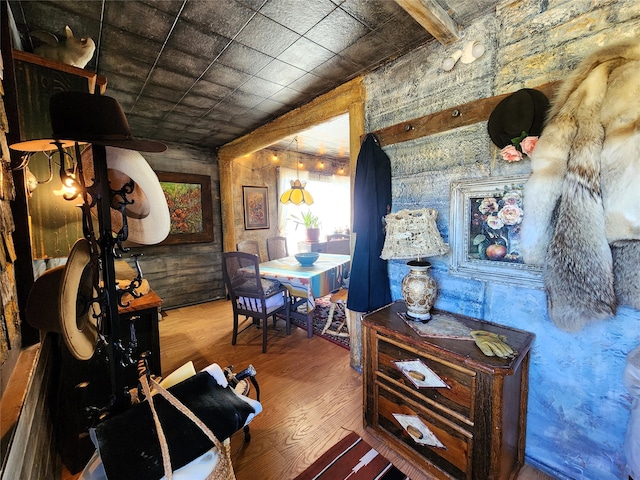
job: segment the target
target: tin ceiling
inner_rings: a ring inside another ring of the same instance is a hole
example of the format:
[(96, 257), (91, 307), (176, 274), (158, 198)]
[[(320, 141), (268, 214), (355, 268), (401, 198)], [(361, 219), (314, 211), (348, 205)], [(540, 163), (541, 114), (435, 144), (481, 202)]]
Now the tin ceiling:
[[(433, 0), (242, 0), (51, 1), (10, 0), (9, 4), (20, 38), (14, 48), (32, 52), (38, 41), (30, 34), (37, 30), (48, 31), (64, 39), (64, 26), (69, 24), (76, 37), (91, 37), (97, 45), (94, 57), (85, 68), (108, 78), (107, 94), (116, 98), (125, 111), (134, 136), (216, 149), (351, 79), (402, 55), (429, 41), (448, 42), (441, 25), (428, 30), (430, 22), (413, 20), (426, 13), (449, 25), (449, 42), (457, 36), (457, 28), (496, 2), (488, 0), (468, 0), (440, 5)], [(337, 121), (334, 133), (323, 133), (325, 154), (331, 156), (348, 143), (343, 121)], [(299, 137), (300, 150), (317, 150), (319, 140), (309, 133), (309, 138)], [(343, 137), (331, 141), (333, 134)]]

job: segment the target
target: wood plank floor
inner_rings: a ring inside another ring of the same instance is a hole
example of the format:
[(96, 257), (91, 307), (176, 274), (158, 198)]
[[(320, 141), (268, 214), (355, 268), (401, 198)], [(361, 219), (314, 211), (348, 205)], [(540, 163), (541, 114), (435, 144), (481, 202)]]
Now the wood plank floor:
[[(362, 376), (349, 366), (349, 351), (317, 336), (308, 339), (304, 330), (292, 326), (291, 336), (286, 336), (283, 321), (279, 321), (274, 331), (270, 322), (267, 354), (261, 354), (261, 331), (253, 327), (239, 335), (237, 345), (231, 346), (232, 315), (230, 302), (222, 300), (166, 311), (160, 325), (162, 370), (164, 376), (191, 359), (198, 370), (214, 362), (224, 367), (232, 364), (237, 372), (252, 363), (256, 369), (261, 391), (261, 400), (264, 410), (251, 424), (252, 440), (244, 445), (242, 434), (236, 434), (232, 439), (232, 458), (237, 480), (284, 480), (294, 478), (331, 446), (351, 431), (355, 431), (414, 480), (425, 480), (430, 478), (403, 460), (363, 428), (362, 413)], [(517, 479), (522, 480), (551, 478), (526, 465)], [(78, 477), (63, 472), (62, 480), (70, 480)]]

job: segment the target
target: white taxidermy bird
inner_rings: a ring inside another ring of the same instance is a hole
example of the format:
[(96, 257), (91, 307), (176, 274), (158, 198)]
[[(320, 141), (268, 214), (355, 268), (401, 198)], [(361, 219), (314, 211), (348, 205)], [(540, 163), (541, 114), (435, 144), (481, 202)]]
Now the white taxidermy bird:
[(74, 35), (70, 27), (66, 25), (66, 39), (60, 42), (56, 36), (48, 32), (40, 31), (33, 32), (32, 35), (45, 43), (37, 47), (34, 51), (34, 53), (48, 59), (52, 60), (80, 68), (84, 68), (93, 56), (95, 49), (95, 43), (90, 37), (77, 39)]

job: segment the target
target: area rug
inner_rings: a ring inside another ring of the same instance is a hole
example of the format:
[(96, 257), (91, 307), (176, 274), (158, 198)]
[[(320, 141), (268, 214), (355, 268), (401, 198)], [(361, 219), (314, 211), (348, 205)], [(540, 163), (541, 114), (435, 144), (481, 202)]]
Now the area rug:
[(352, 432), (327, 451), (301, 474), (294, 480), (314, 480), (319, 479), (328, 480), (411, 480), (406, 476), (390, 462), (369, 445), (356, 433)]
[[(339, 337), (328, 334), (322, 335), (322, 330), (323, 330), (327, 320), (330, 307), (330, 295), (316, 299), (313, 320), (313, 329), (314, 335), (317, 335), (345, 348), (349, 350), (350, 346), (349, 337)], [(332, 327), (337, 327), (338, 324), (343, 321), (345, 316), (342, 309), (336, 308), (333, 319)], [(292, 318), (291, 323), (296, 326), (306, 330), (306, 322)]]

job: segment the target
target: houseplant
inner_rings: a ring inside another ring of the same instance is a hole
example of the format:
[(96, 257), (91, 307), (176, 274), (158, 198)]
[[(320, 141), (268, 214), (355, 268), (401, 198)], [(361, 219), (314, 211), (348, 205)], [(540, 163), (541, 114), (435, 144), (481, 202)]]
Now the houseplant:
[(302, 212), (299, 216), (295, 215), (291, 215), (293, 220), (296, 224), (296, 229), (298, 225), (304, 225), (306, 232), (307, 236), (307, 240), (311, 242), (316, 242), (319, 240), (320, 230), (320, 222), (319, 217), (313, 214), (310, 209), (305, 212)]

